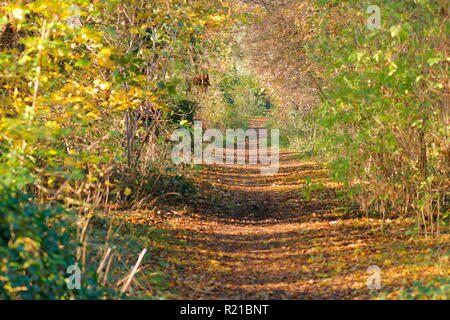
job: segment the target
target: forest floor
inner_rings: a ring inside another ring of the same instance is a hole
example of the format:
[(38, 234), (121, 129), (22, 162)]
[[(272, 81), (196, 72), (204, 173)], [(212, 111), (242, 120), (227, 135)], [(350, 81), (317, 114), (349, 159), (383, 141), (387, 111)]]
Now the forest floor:
[[(347, 201), (335, 197), (340, 188), (329, 180), (326, 170), (317, 162), (303, 158), (301, 153), (285, 150), (280, 153), (280, 168), (277, 174), (270, 176), (260, 175), (260, 165), (220, 165), (204, 166), (193, 175), (199, 187), (199, 195), (186, 203), (161, 208), (157, 224), (168, 231), (170, 240), (159, 252), (157, 258), (166, 261), (170, 267), (164, 268), (171, 278), (169, 286), (174, 293), (174, 298), (185, 299), (345, 299), (398, 298), (415, 284), (418, 289), (421, 282), (432, 283), (448, 279), (448, 249), (445, 245), (448, 241), (448, 235), (439, 241), (424, 239), (413, 232), (414, 222), (408, 219), (399, 218), (386, 222), (385, 228), (381, 229), (381, 219), (370, 218), (351, 208)], [(377, 265), (380, 271), (381, 290), (369, 290), (367, 286), (368, 266)], [(326, 188), (313, 193), (311, 200), (306, 200), (301, 189), (307, 178), (322, 182)]]

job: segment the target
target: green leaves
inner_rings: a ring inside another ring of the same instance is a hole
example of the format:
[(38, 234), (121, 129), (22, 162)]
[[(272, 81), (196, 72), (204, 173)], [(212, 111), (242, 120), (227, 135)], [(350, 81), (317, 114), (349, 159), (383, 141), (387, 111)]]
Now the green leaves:
[[(66, 287), (65, 278), (65, 270), (73, 261), (76, 245), (70, 238), (62, 237), (63, 233), (69, 232), (68, 227), (68, 216), (64, 216), (61, 207), (53, 207), (41, 208), (33, 201), (31, 196), (8, 190), (3, 190), (0, 194), (0, 213), (0, 253), (2, 268), (0, 272), (0, 299), (55, 299), (68, 298), (70, 294)], [(52, 228), (48, 227), (51, 222)]]
[(311, 197), (314, 192), (325, 189), (324, 188), (324, 186), (322, 182), (312, 182), (312, 178), (309, 177), (305, 178), (305, 185), (300, 189), (303, 190), (303, 195), (306, 201), (311, 201)]
[(390, 34), (392, 38), (394, 38), (398, 36), (402, 30), (402, 28), (401, 24), (397, 24), (399, 25), (395, 25), (390, 28)]
[(350, 168), (350, 160), (346, 158), (339, 158), (335, 160), (329, 165), (329, 166), (332, 171), (331, 172), (333, 178), (337, 181), (343, 182), (348, 181), (348, 176)]
[[(366, 27), (358, 18), (365, 9), (360, 2), (352, 1), (346, 4), (348, 10), (339, 7), (329, 6), (323, 15), (345, 16), (345, 19), (337, 19), (332, 37), (321, 29), (322, 19), (312, 20), (316, 29), (321, 30), (312, 46), (318, 49), (309, 59), (320, 62), (322, 70), (326, 69), (323, 104), (317, 113), (325, 148), (333, 159), (330, 166), (334, 179), (343, 182), (361, 182), (365, 196), (361, 202), (366, 208), (376, 203), (388, 203), (391, 210), (415, 211), (419, 216), (426, 203), (430, 215), (440, 214), (436, 201), (429, 201), (444, 194), (437, 195), (430, 190), (437, 190), (447, 184), (444, 179), (427, 180), (433, 171), (445, 175), (446, 170), (440, 161), (448, 161), (436, 150), (447, 149), (442, 141), (446, 140), (441, 128), (446, 127), (442, 110), (445, 84), (448, 77), (443, 61), (448, 60), (445, 49), (448, 36), (448, 26), (443, 19), (441, 3), (428, 1), (402, 2), (380, 1), (382, 28), (376, 32), (367, 32)], [(403, 208), (404, 199), (409, 199), (408, 208)], [(324, 57), (319, 61), (316, 56)]]
[(78, 244), (74, 239), (75, 233), (74, 216), (58, 205), (38, 205), (32, 196), (10, 189), (1, 188), (0, 196), (0, 299), (71, 299), (75, 298), (96, 299), (105, 296), (106, 292), (99, 288), (95, 277), (89, 272), (83, 273), (81, 290), (68, 290), (66, 282), (66, 269), (75, 263), (76, 251)]
[(87, 58), (82, 58), (77, 61), (76, 60), (75, 66), (83, 68), (84, 67), (86, 67), (90, 65), (90, 60)]
[(427, 63), (431, 66), (432, 66), (441, 62), (442, 60), (443, 59), (439, 57), (435, 57), (433, 58), (429, 58), (427, 61)]

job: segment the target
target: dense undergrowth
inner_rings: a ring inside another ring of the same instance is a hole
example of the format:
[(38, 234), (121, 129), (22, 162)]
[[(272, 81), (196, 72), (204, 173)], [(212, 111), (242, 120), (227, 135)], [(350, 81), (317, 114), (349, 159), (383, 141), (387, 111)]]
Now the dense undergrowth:
[[(194, 119), (202, 120), (205, 128), (246, 128), (249, 115), (269, 115), (271, 128), (280, 128), (286, 147), (306, 149), (328, 161), (332, 176), (347, 188), (358, 209), (385, 218), (416, 217), (418, 226), (426, 236), (448, 232), (449, 186), (448, 58), (447, 54), (448, 14), (444, 1), (375, 1), (382, 9), (382, 28), (370, 31), (366, 25), (366, 4), (360, 1), (275, 1), (269, 4), (258, 1), (157, 0), (151, 1), (22, 0), (0, 2), (0, 298), (42, 299), (115, 298), (130, 296), (165, 298), (166, 277), (158, 268), (166, 262), (154, 260), (150, 251), (140, 263), (150, 270), (150, 277), (130, 273), (142, 249), (165, 241), (164, 231), (153, 227), (140, 228), (128, 210), (140, 209), (154, 212), (157, 202), (169, 200), (179, 203), (195, 196), (198, 188), (184, 175), (189, 168), (173, 165), (170, 159), (172, 131), (181, 127), (191, 129)], [(83, 291), (67, 291), (67, 268), (75, 263), (83, 272)], [(421, 283), (416, 290), (429, 292)], [(133, 286), (125, 284), (135, 276)], [(413, 290), (404, 297), (413, 297)]]
[[(133, 228), (128, 221), (129, 231), (109, 213), (127, 209), (153, 209), (157, 202), (169, 199), (180, 201), (195, 194), (197, 188), (184, 177), (184, 168), (175, 166), (170, 162), (171, 132), (178, 127), (190, 127), (196, 114), (200, 114), (206, 126), (243, 126), (246, 120), (241, 115), (242, 108), (255, 108), (260, 90), (252, 77), (236, 71), (232, 63), (223, 64), (229, 55), (229, 42), (217, 33), (229, 30), (234, 20), (226, 3), (206, 1), (93, 1), (77, 0), (55, 1), (4, 1), (0, 3), (0, 175), (2, 244), (2, 264), (0, 268), (0, 297), (31, 299), (43, 298), (54, 299), (116, 297), (126, 294), (135, 295), (134, 289), (123, 286), (140, 251), (132, 249)], [(95, 292), (94, 287), (107, 288), (111, 293), (101, 291), (93, 296), (65, 288), (66, 269), (75, 263), (83, 272), (83, 288), (88, 292)], [(214, 65), (222, 65), (214, 80), (208, 73)], [(134, 242), (136, 248), (146, 246), (142, 242)], [(214, 96), (218, 109), (208, 100)], [(149, 239), (163, 239), (146, 233)]]
[[(363, 1), (288, 1), (281, 5), (264, 6), (255, 26), (247, 32), (245, 46), (253, 64), (253, 69), (261, 73), (274, 92), (278, 103), (273, 118), (293, 147), (300, 146), (327, 158), (334, 179), (351, 187), (351, 198), (360, 205), (361, 210), (371, 213), (380, 213), (386, 218), (400, 216), (414, 216), (425, 235), (438, 235), (441, 231), (439, 221), (448, 223), (449, 198), (449, 127), (447, 38), (449, 25), (446, 1), (418, 1), (371, 1), (372, 9)], [(370, 27), (373, 21), (381, 23), (379, 27)], [(377, 6), (379, 15), (375, 16), (373, 6)]]

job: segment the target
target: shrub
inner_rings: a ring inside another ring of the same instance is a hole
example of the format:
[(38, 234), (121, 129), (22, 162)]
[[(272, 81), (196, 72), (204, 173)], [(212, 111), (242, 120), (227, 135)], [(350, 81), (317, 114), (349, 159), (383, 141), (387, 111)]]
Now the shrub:
[(182, 121), (184, 120), (190, 122), (188, 123), (193, 123), (194, 119), (194, 115), (196, 111), (198, 108), (198, 104), (194, 101), (184, 99), (177, 102), (173, 107), (169, 114), (169, 119), (175, 123), (178, 124)]
[(82, 279), (84, 289), (78, 290), (68, 290), (65, 279), (67, 267), (75, 263), (75, 251), (78, 243), (74, 239), (73, 219), (70, 214), (58, 205), (38, 205), (31, 196), (19, 192), (3, 191), (0, 195), (0, 299), (54, 299), (91, 298), (104, 293), (97, 288), (95, 278), (84, 275)]

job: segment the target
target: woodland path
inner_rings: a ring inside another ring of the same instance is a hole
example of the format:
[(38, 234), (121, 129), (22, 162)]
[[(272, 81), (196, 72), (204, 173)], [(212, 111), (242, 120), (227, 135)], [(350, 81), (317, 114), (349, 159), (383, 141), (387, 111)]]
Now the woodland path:
[[(280, 150), (280, 169), (277, 175), (265, 176), (260, 174), (259, 165), (222, 165), (206, 166), (195, 176), (200, 185), (200, 196), (188, 207), (169, 217), (166, 223), (177, 238), (185, 241), (187, 245), (178, 247), (171, 259), (181, 266), (174, 277), (178, 297), (184, 299), (365, 299), (371, 296), (366, 284), (368, 266), (375, 264), (394, 270), (390, 285), (401, 285), (395, 277), (395, 270), (389, 250), (395, 239), (380, 236), (379, 221), (364, 218), (360, 213), (350, 211), (342, 201), (336, 199), (333, 184), (327, 180), (326, 172), (315, 162), (301, 159), (299, 153)], [(309, 201), (304, 200), (300, 189), (308, 176), (315, 181), (323, 181), (327, 189), (320, 191)]]

